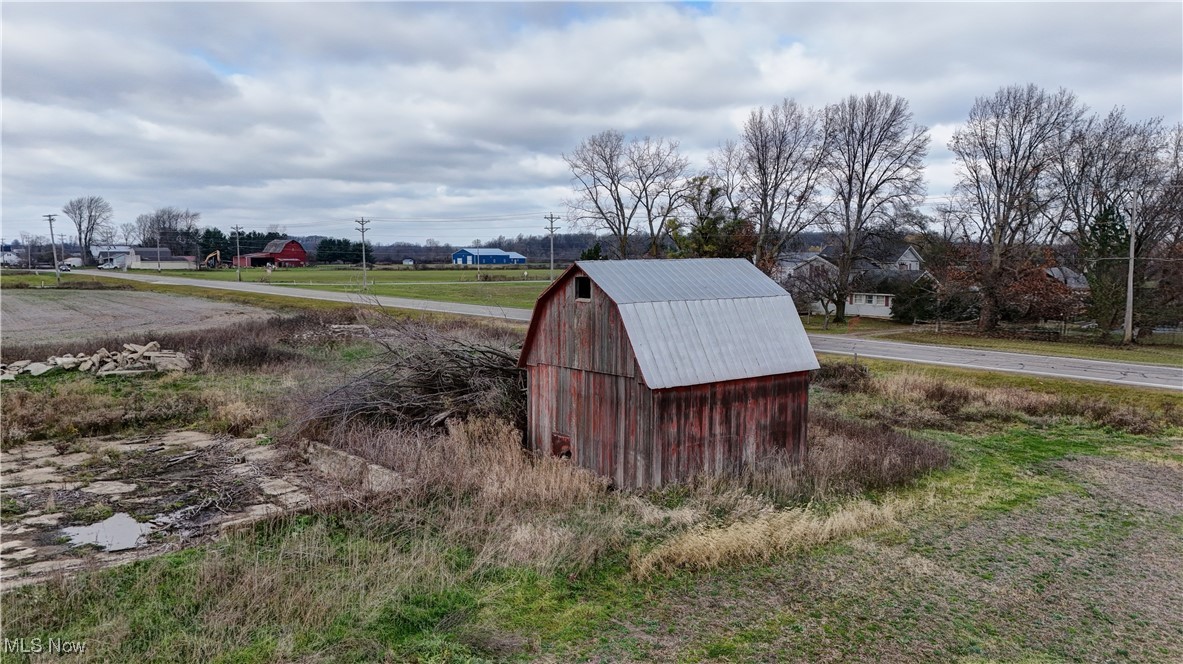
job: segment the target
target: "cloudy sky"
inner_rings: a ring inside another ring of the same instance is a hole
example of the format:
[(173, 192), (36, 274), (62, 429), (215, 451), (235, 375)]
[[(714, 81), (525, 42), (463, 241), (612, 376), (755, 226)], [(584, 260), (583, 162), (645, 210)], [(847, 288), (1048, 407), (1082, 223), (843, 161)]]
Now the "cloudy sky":
[(881, 90), (908, 98), (917, 120), (931, 128), (933, 141), (927, 176), (932, 196), (947, 194), (954, 176), (944, 145), (975, 99), (1014, 82), (1069, 88), (1094, 110), (1125, 106), (1130, 117), (1183, 121), (1183, 3), (1069, 3), (611, 3), (211, 3), (2, 3), (2, 235), (7, 241), (23, 232), (48, 233), (44, 218), (74, 196), (101, 195), (114, 205), (117, 224), (161, 206), (200, 210), (204, 225), (262, 230), (277, 224), (293, 234), (354, 235), (352, 218), (372, 217), (375, 242), (439, 240), (458, 244), (502, 234), (540, 233), (547, 212), (564, 213), (571, 180), (560, 157), (585, 137), (611, 127), (631, 135), (673, 137), (699, 168), (717, 143), (734, 136), (750, 109), (789, 97), (818, 107), (853, 93)]

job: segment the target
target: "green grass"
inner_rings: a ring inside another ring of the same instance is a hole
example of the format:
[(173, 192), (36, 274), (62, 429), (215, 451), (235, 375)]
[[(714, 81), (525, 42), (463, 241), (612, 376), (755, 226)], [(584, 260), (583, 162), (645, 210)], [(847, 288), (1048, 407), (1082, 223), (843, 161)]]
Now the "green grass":
[[(476, 281), (474, 270), (373, 271), (365, 295), (385, 296), (515, 308), (531, 309), (540, 293), (550, 284), (546, 281)], [(294, 300), (285, 296), (232, 292), (193, 286), (154, 284), (108, 277), (97, 271), (81, 271), (63, 275), (63, 288), (85, 284), (91, 287), (162, 292), (203, 297), (218, 301), (259, 306), (280, 311), (309, 310), (341, 310), (353, 308), (353, 304), (310, 299)], [(262, 270), (244, 271), (244, 281), (312, 290), (361, 294), (361, 272), (310, 268), (296, 268), (274, 273), (269, 281), (263, 281)], [(53, 276), (0, 274), (0, 288), (55, 288)], [(234, 281), (233, 270), (220, 270), (166, 274), (165, 276), (212, 281)], [(155, 274), (149, 271), (133, 271), (133, 273)], [(501, 271), (521, 275), (520, 271)], [(292, 277), (299, 271), (300, 278)]]
[[(1143, 598), (1139, 579), (1171, 578), (1178, 565), (1179, 517), (1165, 517), (1122, 494), (1071, 464), (1151, 459), (1129, 483), (1136, 488), (1155, 480), (1166, 497), (1182, 431), (1140, 437), (1081, 420), (987, 421), (971, 432), (930, 428), (919, 433), (952, 449), (954, 466), (908, 486), (860, 497), (912, 506), (890, 527), (755, 564), (634, 579), (629, 558), (675, 532), (629, 522), (601, 555), (585, 566), (543, 572), (521, 565), (488, 563), (485, 553), (440, 531), (434, 512), (454, 497), (428, 491), (420, 513), (379, 501), (360, 509), (289, 516), (190, 550), (5, 594), (5, 635), (89, 641), (91, 661), (487, 661), (545, 658), (555, 661), (760, 661), (787, 657), (802, 661), (1048, 661), (1121, 659), (1174, 660), (1183, 652), (1182, 633), (1138, 606), (1168, 601), (1169, 588)], [(877, 378), (911, 371), (975, 387), (1024, 389), (1166, 410), (1183, 406), (1183, 397), (1169, 392), (876, 361), (868, 363)], [(505, 507), (516, 520), (576, 527), (605, 508), (599, 502), (580, 514)], [(813, 405), (856, 418), (876, 395), (815, 392)], [(672, 509), (687, 504), (691, 490), (675, 489), (642, 498)], [(481, 495), (456, 502), (463, 510), (481, 508)], [(365, 353), (325, 349), (343, 362)]]
[(807, 332), (831, 334), (846, 334), (894, 331), (908, 329), (907, 325), (888, 320), (864, 317), (852, 317), (845, 323), (831, 323), (828, 329), (823, 328), (824, 317), (815, 315), (805, 315), (801, 320)]
[(887, 336), (885, 340), (995, 350), (1124, 362), (1154, 364), (1183, 367), (1183, 347), (1146, 345), (1127, 347), (1099, 344), (1008, 339), (985, 337), (970, 335), (905, 331)]
[[(241, 270), (243, 282), (268, 283), (279, 285), (338, 285), (360, 288), (362, 280), (362, 269), (350, 267), (305, 267), (276, 269), (269, 276), (264, 268), (245, 268)], [(432, 269), (379, 268), (366, 270), (367, 282), (377, 284), (477, 282), (478, 271), (474, 268), (441, 268)], [(524, 280), (525, 276), (537, 281), (546, 281), (548, 271), (519, 266), (509, 267), (481, 267), (480, 274), (493, 275), (500, 279)], [(237, 281), (238, 275), (233, 268), (212, 270), (182, 271), (167, 271), (160, 273), (167, 276), (217, 281)], [(149, 269), (130, 270), (130, 274), (157, 274), (155, 270)]]
[[(384, 296), (526, 309), (532, 309), (537, 298), (548, 285), (548, 282), (467, 282), (461, 283), (411, 284), (389, 283), (377, 283), (366, 290), (367, 295)], [(296, 288), (345, 292), (359, 292), (352, 286), (303, 286), (295, 283)]]

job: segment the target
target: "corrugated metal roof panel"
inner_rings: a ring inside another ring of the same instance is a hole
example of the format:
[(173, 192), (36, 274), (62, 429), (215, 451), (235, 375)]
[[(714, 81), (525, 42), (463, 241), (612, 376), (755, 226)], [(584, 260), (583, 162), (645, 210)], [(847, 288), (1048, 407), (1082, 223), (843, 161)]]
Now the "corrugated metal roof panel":
[(812, 370), (819, 366), (790, 296), (782, 291), (780, 296), (727, 299), (636, 302), (619, 305), (619, 310), (646, 383), (652, 390)]
[(780, 296), (785, 294), (784, 290), (745, 259), (679, 259), (671, 260), (580, 261), (576, 264), (619, 305), (642, 302), (719, 299)]

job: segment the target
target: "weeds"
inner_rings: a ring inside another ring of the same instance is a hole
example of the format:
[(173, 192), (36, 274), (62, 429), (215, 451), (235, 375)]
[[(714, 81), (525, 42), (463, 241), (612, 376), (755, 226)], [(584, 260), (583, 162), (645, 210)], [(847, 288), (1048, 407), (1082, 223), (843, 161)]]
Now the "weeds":
[(828, 362), (822, 363), (819, 369), (814, 373), (812, 381), (816, 384), (838, 392), (865, 392), (871, 385), (871, 372), (866, 366), (853, 361), (845, 362)]
[(964, 423), (982, 421), (1013, 422), (1024, 418), (1073, 418), (1135, 434), (1152, 434), (1172, 426), (1183, 426), (1183, 414), (1167, 400), (1157, 409), (1133, 403), (1116, 403), (1109, 399), (1085, 395), (1048, 393), (1013, 387), (977, 387), (934, 376), (920, 370), (909, 369), (873, 376), (868, 367), (845, 362), (824, 363), (815, 377), (815, 383), (835, 392), (862, 395), (861, 400), (854, 401), (864, 417), (905, 429), (959, 429)]
[(858, 500), (843, 505), (826, 514), (810, 506), (782, 510), (763, 514), (719, 528), (701, 527), (675, 537), (645, 554), (634, 553), (630, 564), (633, 574), (642, 579), (657, 573), (669, 573), (679, 569), (711, 569), (719, 566), (759, 562), (790, 551), (807, 549), (894, 523), (901, 508), (897, 503), (876, 504), (866, 500)]

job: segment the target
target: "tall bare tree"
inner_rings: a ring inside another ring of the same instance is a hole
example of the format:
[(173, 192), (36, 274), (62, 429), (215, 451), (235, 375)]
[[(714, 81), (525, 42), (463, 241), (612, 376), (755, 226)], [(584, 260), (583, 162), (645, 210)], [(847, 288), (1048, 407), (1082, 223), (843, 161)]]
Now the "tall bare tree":
[(985, 331), (997, 328), (1003, 294), (1011, 283), (1019, 277), (1035, 246), (1054, 237), (1060, 225), (1055, 215), (1061, 192), (1056, 173), (1057, 151), (1065, 143), (1064, 139), (1079, 123), (1085, 110), (1070, 91), (1062, 89), (1052, 94), (1033, 84), (1004, 87), (991, 96), (976, 98), (965, 125), (955, 131), (948, 145), (955, 157), (959, 179), (953, 196), (964, 211), (963, 239), (978, 247), (978, 277), (982, 300), (979, 328)]
[(84, 264), (94, 262), (90, 253), (90, 248), (97, 236), (109, 227), (113, 214), (113, 207), (101, 196), (84, 196), (70, 200), (62, 209), (63, 214), (72, 220), (75, 226)]
[(879, 229), (887, 226), (894, 215), (907, 210), (922, 201), (925, 191), (923, 172), (930, 138), (927, 128), (913, 122), (913, 116), (906, 99), (881, 92), (853, 96), (825, 108), (824, 129), (828, 151), (825, 166), (825, 183), (831, 190), (834, 200), (820, 223), (838, 250), (832, 261), (837, 268), (837, 280), (840, 291), (835, 318), (837, 322), (845, 321), (845, 307), (851, 293), (851, 279), (856, 261), (863, 257), (867, 243)]
[(1064, 233), (1071, 236), (1084, 225), (1107, 209), (1123, 206), (1133, 190), (1154, 180), (1166, 148), (1166, 134), (1158, 118), (1136, 123), (1126, 120), (1124, 109), (1116, 108), (1104, 117), (1095, 115), (1082, 119), (1061, 136), (1062, 143), (1054, 150), (1055, 172), (1062, 195)]
[[(1119, 107), (1103, 117), (1096, 115), (1083, 119), (1069, 132), (1057, 153), (1056, 173), (1062, 194), (1064, 233), (1071, 239), (1076, 250), (1077, 265), (1089, 282), (1090, 292), (1088, 312), (1101, 326), (1103, 336), (1121, 318), (1126, 302), (1127, 265), (1125, 261), (1130, 244), (1129, 221), (1136, 218), (1135, 237), (1136, 283), (1145, 283), (1148, 265), (1145, 259), (1157, 250), (1170, 234), (1172, 217), (1167, 189), (1163, 186), (1171, 177), (1169, 133), (1157, 118), (1141, 122), (1128, 121)], [(1137, 309), (1146, 310), (1143, 294), (1140, 290)]]
[(196, 252), (199, 244), (199, 232), (198, 225), (201, 216), (199, 212), (193, 212), (187, 209), (183, 210), (170, 206), (139, 215), (135, 221), (139, 242), (145, 246), (152, 246), (159, 242), (162, 247), (166, 247), (179, 255), (190, 251)]
[(130, 245), (139, 238), (139, 229), (136, 223), (132, 222), (126, 222), (119, 225), (118, 230), (118, 236), (125, 245)]
[(572, 172), (575, 197), (567, 202), (571, 220), (598, 231), (607, 231), (616, 241), (615, 253), (618, 258), (627, 258), (631, 252), (630, 240), (642, 230), (638, 226), (645, 223), (649, 234), (648, 253), (654, 256), (660, 255), (667, 232), (666, 221), (684, 204), (685, 178), (688, 160), (680, 155), (678, 143), (667, 139), (647, 137), (626, 142), (623, 134), (614, 130), (608, 130), (585, 139), (573, 152), (562, 155)]
[(754, 257), (755, 264), (767, 273), (771, 273), (784, 247), (799, 233), (814, 222), (820, 212), (818, 195), (827, 149), (820, 114), (789, 99), (767, 109), (763, 107), (753, 110), (745, 122), (737, 153), (727, 145), (714, 157), (717, 161), (738, 169), (741, 174), (742, 193), (755, 223), (758, 240)]

